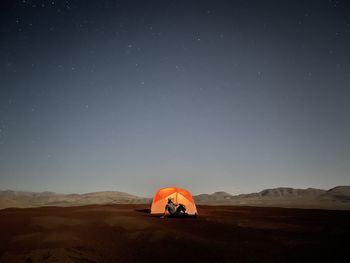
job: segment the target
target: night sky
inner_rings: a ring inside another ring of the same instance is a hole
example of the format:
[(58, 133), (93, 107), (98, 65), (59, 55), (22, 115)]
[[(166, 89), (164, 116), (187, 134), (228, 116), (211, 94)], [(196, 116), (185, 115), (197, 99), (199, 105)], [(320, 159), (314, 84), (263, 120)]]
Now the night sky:
[(77, 0), (61, 1), (9, 0), (1, 1), (0, 76), (0, 188), (27, 191), (85, 192), (105, 190), (118, 190), (149, 197), (160, 187), (175, 185), (186, 188), (195, 194), (222, 190), (232, 193), (246, 193), (279, 186), (330, 188), (337, 185), (350, 185), (350, 1), (202, 1), (135, 1)]

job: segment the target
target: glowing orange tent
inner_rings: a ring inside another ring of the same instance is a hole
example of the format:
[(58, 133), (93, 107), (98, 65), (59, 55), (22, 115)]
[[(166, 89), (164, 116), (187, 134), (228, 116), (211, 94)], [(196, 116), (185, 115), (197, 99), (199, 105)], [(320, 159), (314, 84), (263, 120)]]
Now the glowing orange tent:
[(155, 196), (154, 196), (151, 208), (151, 214), (160, 214), (164, 213), (165, 207), (169, 198), (173, 198), (174, 203), (177, 204), (181, 203), (181, 204), (185, 205), (186, 209), (186, 211), (189, 215), (193, 215), (197, 214), (197, 210), (192, 196), (187, 190), (176, 187), (165, 187), (167, 188), (163, 188), (156, 192)]

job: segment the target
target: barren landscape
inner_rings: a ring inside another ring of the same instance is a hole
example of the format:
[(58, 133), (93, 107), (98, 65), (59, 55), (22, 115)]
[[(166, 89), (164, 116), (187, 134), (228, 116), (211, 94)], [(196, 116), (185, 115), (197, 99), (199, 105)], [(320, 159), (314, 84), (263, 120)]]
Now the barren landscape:
[(198, 206), (199, 217), (182, 219), (170, 218), (163, 219), (149, 215), (149, 205), (138, 204), (95, 205), (78, 207), (49, 207), (18, 209), (13, 208), (0, 210), (0, 262), (121, 262), (222, 262), (340, 262), (346, 256), (349, 245), (350, 223), (350, 211), (293, 209), (239, 206)]
[[(302, 189), (296, 189), (288, 187), (282, 187), (270, 189), (266, 189), (259, 192), (246, 194), (234, 195), (224, 192), (217, 192), (210, 194), (201, 194), (192, 196), (197, 204), (206, 205), (229, 205), (275, 207), (302, 208), (350, 210), (350, 186), (339, 186), (326, 190), (312, 188)], [(153, 201), (151, 197), (141, 197), (128, 193), (117, 191), (105, 191), (80, 194), (63, 194), (51, 192), (28, 192), (5, 190), (7, 191), (0, 191), (0, 209), (7, 208), (25, 208), (45, 206), (59, 206), (63, 207), (72, 206), (111, 204), (149, 204)]]
[(344, 263), (349, 262), (350, 232), (350, 1), (341, 0), (295, 1), (228, 0), (94, 1), (72, 0), (1, 0), (0, 9), (0, 263), (132, 263), (136, 262), (193, 263)]

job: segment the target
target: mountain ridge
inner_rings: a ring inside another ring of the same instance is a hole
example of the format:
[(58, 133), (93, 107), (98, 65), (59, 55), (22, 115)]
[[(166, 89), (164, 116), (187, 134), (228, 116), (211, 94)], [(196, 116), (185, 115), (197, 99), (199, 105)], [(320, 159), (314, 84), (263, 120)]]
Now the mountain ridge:
[(206, 194), (193, 196), (196, 204), (213, 205), (237, 205), (260, 206), (287, 207), (294, 208), (309, 208), (332, 209), (341, 209), (350, 210), (350, 186), (337, 186), (328, 190), (313, 188), (300, 189), (288, 187), (281, 187), (266, 189), (259, 192), (253, 193), (234, 195), (226, 195), (222, 198), (218, 195), (214, 193), (210, 195)]
[[(193, 197), (197, 205), (228, 205), (261, 206), (275, 206), (284, 207), (307, 208), (338, 209), (343, 209), (350, 210), (350, 186), (337, 186), (327, 190), (312, 188), (300, 189), (288, 187), (281, 187), (265, 189), (259, 192), (235, 195), (232, 195), (226, 192), (218, 191), (211, 194), (202, 194), (194, 195)], [(41, 192), (31, 192), (7, 190), (0, 191), (0, 209), (13, 207), (18, 208), (24, 208), (44, 206), (77, 206), (97, 204), (150, 204), (153, 198), (141, 197), (128, 193), (117, 191), (101, 191), (79, 194), (74, 193), (68, 194), (64, 194), (47, 191)]]
[(4, 191), (0, 191), (0, 209), (5, 208), (14, 207), (25, 208), (43, 206), (74, 206), (96, 204), (116, 204), (121, 203), (130, 204), (134, 203), (137, 204), (144, 203), (148, 203), (150, 199), (141, 197), (118, 191), (103, 191), (80, 194), (73, 193), (69, 194), (64, 194), (52, 192), (30, 192), (20, 191), (6, 190)]

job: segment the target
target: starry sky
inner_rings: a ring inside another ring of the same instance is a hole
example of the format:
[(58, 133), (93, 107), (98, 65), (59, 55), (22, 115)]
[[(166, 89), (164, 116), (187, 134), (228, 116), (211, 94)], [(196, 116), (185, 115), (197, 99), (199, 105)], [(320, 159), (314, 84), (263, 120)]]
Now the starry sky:
[(27, 191), (86, 192), (106, 190), (118, 190), (149, 197), (160, 187), (175, 185), (186, 188), (195, 194), (222, 191), (233, 193), (246, 193), (279, 186), (329, 188), (338, 185), (350, 185), (350, 5), (348, 1), (270, 1), (222, 1), (162, 0), (156, 1), (64, 0), (9, 0), (0, 2), (0, 188)]

